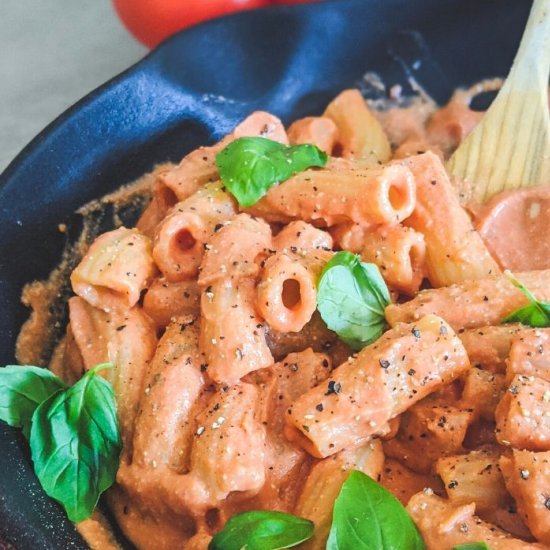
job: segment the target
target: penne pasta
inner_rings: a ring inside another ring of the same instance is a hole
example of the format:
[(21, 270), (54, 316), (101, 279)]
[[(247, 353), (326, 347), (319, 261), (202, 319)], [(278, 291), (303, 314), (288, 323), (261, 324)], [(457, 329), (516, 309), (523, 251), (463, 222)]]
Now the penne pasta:
[(339, 224), (330, 228), (330, 233), (333, 238), (336, 245), (343, 250), (358, 254), (362, 251), (370, 232), (370, 227), (361, 225), (351, 222), (344, 222), (346, 223)]
[(478, 233), (474, 229), (468, 214), (462, 209), (459, 200), (442, 163), (436, 155), (430, 153), (409, 157), (401, 162), (414, 173), (417, 194), (415, 210), (405, 223), (425, 236), (426, 248), (426, 264), (429, 281), (435, 287), (439, 287), (467, 281), (480, 279), (499, 274), (500, 270), (496, 262), (491, 256)]
[(512, 504), (506, 488), (499, 464), (500, 452), (498, 448), (486, 448), (459, 455), (446, 457), (438, 459), (435, 464), (435, 472), (442, 478), (449, 503), (454, 506), (466, 505), (474, 503), (476, 512), (482, 515), (487, 512), (495, 511), (506, 503)]
[(489, 523), (483, 521), (475, 515), (475, 504), (471, 503), (459, 506), (455, 506), (447, 500), (437, 496), (431, 491), (424, 491), (413, 496), (408, 505), (407, 510), (415, 522), (420, 531), (428, 550), (451, 549), (460, 544), (485, 542), (493, 550), (543, 550), (545, 545), (528, 542), (515, 538), (504, 531)]
[(493, 373), (504, 373), (506, 368), (506, 362), (515, 335), (525, 329), (522, 324), (504, 324), (495, 326), (487, 326), (474, 329), (459, 330), (458, 334), (467, 352), (473, 366), (478, 367)]
[(329, 233), (303, 221), (299, 220), (288, 224), (273, 238), (273, 248), (277, 251), (285, 253), (294, 253), (303, 255), (306, 251), (318, 250), (331, 251), (333, 247), (333, 239)]
[(212, 394), (205, 408), (197, 415), (190, 460), (191, 464), (189, 475), (181, 476), (175, 489), (175, 498), (181, 501), (182, 506), (197, 513), (205, 512), (208, 508), (215, 507), (232, 492), (245, 492), (250, 497), (260, 491), (265, 481), (265, 428), (257, 418), (259, 401), (258, 391), (252, 384), (242, 383), (226, 389), (220, 389)]
[(143, 310), (155, 323), (158, 328), (163, 328), (167, 326), (174, 317), (184, 315), (193, 315), (198, 316), (200, 312), (200, 290), (196, 280), (188, 280), (172, 283), (168, 281), (163, 277), (159, 277), (154, 279), (144, 296), (143, 301)]
[(339, 134), (338, 129), (334, 121), (330, 118), (325, 116), (321, 117), (307, 117), (296, 121), (291, 124), (287, 131), (289, 141), (291, 145), (302, 144), (312, 144), (329, 154), (331, 154), (338, 140)]
[(256, 111), (243, 120), (231, 133), (215, 145), (207, 147), (201, 147), (191, 152), (174, 168), (161, 174), (159, 178), (161, 184), (172, 191), (179, 201), (184, 201), (195, 193), (204, 185), (215, 182), (219, 179), (218, 171), (215, 162), (216, 155), (231, 142), (238, 138), (258, 136), (263, 137), (284, 143), (288, 143), (287, 135), (279, 119), (268, 113), (261, 111)]
[(396, 459), (415, 472), (423, 474), (427, 474), (431, 471), (433, 463), (440, 458), (464, 452), (464, 443), (468, 429), (475, 419), (473, 410), (463, 408), (457, 405), (433, 403), (429, 398), (411, 407), (403, 414), (396, 437), (384, 442), (384, 450), (387, 455)]
[(176, 204), (164, 220), (158, 225), (154, 239), (153, 256), (155, 262), (167, 280), (171, 282), (176, 282), (196, 276), (204, 253), (204, 247), (213, 234), (217, 225), (229, 220), (235, 215), (235, 205), (231, 196), (223, 190), (221, 183), (214, 183), (201, 188), (194, 194), (184, 201)]
[(380, 441), (374, 440), (354, 450), (346, 450), (318, 462), (312, 468), (306, 480), (296, 505), (294, 513), (299, 516), (313, 521), (315, 525), (315, 530), (312, 538), (301, 545), (306, 550), (323, 550), (326, 546), (326, 541), (329, 533), (332, 520), (332, 509), (342, 485), (352, 470), (359, 470), (377, 480), (382, 470), (384, 458)]
[[(386, 318), (391, 326), (401, 322), (411, 323), (428, 314), (441, 315), (457, 331), (464, 329), (481, 327), (500, 324), (507, 315), (529, 303), (528, 299), (504, 276), (495, 276), (475, 281), (468, 281), (443, 288), (420, 291), (415, 298), (402, 304), (390, 304), (385, 311)], [(518, 278), (540, 300), (550, 300), (550, 269), (516, 274)]]
[(540, 378), (550, 382), (550, 329), (531, 329), (519, 332), (513, 338), (507, 362), (506, 375), (508, 383), (512, 380), (515, 375), (522, 375)]
[(249, 372), (267, 367), (273, 363), (273, 358), (267, 345), (264, 334), (262, 320), (255, 312), (255, 282), (250, 279), (243, 279), (237, 283), (222, 281), (209, 286), (203, 291), (201, 301), (202, 320), (201, 324), (200, 347), (206, 358), (206, 367), (209, 378), (219, 383), (233, 384)]
[(382, 226), (366, 235), (361, 252), (361, 257), (363, 261), (377, 264), (380, 269), (382, 275), (390, 288), (409, 295), (415, 294), (419, 289), (425, 275), (425, 268), (426, 248), (424, 236), (410, 228), (394, 225), (396, 226)]
[(312, 455), (318, 457), (329, 456), (344, 448), (359, 446), (381, 430), (382, 426), (416, 402), (466, 372), (470, 366), (464, 348), (450, 327), (440, 318), (428, 315), (415, 324), (398, 326), (384, 334), (378, 341), (363, 349), (358, 355), (334, 370), (328, 383), (320, 385), (303, 395), (290, 407), (287, 417), (288, 428), (287, 437), (303, 446)]
[(296, 219), (323, 224), (329, 226), (345, 222), (354, 222), (362, 225), (399, 223), (410, 216), (414, 209), (416, 200), (414, 180), (410, 171), (404, 166), (394, 164), (360, 170), (332, 171), (327, 169), (307, 170), (296, 175), (279, 185), (272, 187), (264, 197), (248, 210), (251, 214), (259, 216), (269, 221), (281, 221), (285, 223)]
[(512, 380), (508, 389), (497, 406), (495, 414), (496, 418), (496, 437), (501, 444), (534, 451), (550, 451), (550, 381), (532, 376), (516, 375)]
[(154, 356), (144, 377), (142, 395), (136, 420), (133, 444), (132, 464), (155, 469), (164, 467), (176, 472), (183, 473), (189, 469), (189, 457), (194, 425), (194, 411), (205, 382), (200, 366), (205, 362), (198, 352), (198, 319), (192, 316), (176, 317), (167, 328), (160, 340)]
[(538, 453), (522, 450), (514, 450), (510, 456), (503, 455), (500, 460), (500, 464), (506, 485), (506, 487), (514, 498), (519, 512), (532, 533), (541, 544), (550, 545), (550, 520), (548, 512), (550, 493), (550, 452), (542, 452)]
[(198, 282), (199, 286), (203, 288), (208, 285), (228, 279), (236, 281), (248, 277), (255, 277), (259, 271), (259, 262), (267, 255), (272, 243), (271, 232), (269, 225), (246, 214), (239, 214), (230, 222), (217, 226), (209, 242), (205, 244), (206, 251), (200, 267)]
[(153, 239), (156, 227), (167, 214), (170, 209), (179, 201), (173, 191), (161, 182), (162, 175), (169, 171), (172, 165), (162, 165), (155, 169), (151, 176), (154, 180), (152, 187), (152, 198), (136, 223), (136, 228), (143, 234)]
[(441, 489), (441, 481), (434, 475), (417, 473), (409, 469), (398, 461), (390, 457), (385, 456), (384, 467), (380, 476), (380, 484), (393, 494), (405, 506), (407, 505), (412, 496), (426, 488), (436, 488)]
[(120, 429), (126, 453), (131, 457), (131, 443), (133, 436), (135, 418), (138, 410), (145, 373), (154, 354), (157, 343), (156, 335), (152, 322), (137, 306), (124, 312), (115, 311), (108, 313), (92, 307), (80, 297), (74, 297), (69, 300), (69, 316), (72, 334), (81, 357), (83, 369), (88, 370), (101, 363), (110, 362), (114, 368), (102, 370), (100, 374), (111, 383), (116, 396)]
[(326, 354), (316, 353), (309, 349), (300, 352), (288, 354), (283, 360), (269, 368), (249, 375), (250, 381), (254, 381), (260, 392), (260, 400), (264, 403), (263, 420), (266, 426), (266, 481), (262, 490), (254, 500), (254, 504), (262, 509), (266, 507), (291, 511), (297, 498), (299, 483), (296, 482), (304, 475), (304, 470), (309, 469), (309, 461), (305, 451), (287, 440), (283, 433), (285, 412), (292, 402), (302, 394), (323, 381), (330, 375), (332, 365), (330, 360)]
[(331, 253), (321, 254), (317, 252), (304, 256), (292, 257), (286, 254), (275, 254), (265, 261), (260, 280), (257, 287), (256, 308), (262, 316), (273, 329), (283, 332), (299, 332), (310, 321), (317, 306), (317, 280), (325, 264), (330, 259)]
[(332, 119), (338, 128), (338, 144), (341, 150), (341, 156), (345, 158), (360, 158), (372, 160), (373, 163), (383, 163), (389, 160), (391, 152), (389, 141), (381, 125), (369, 108), (358, 90), (350, 89), (340, 93), (327, 107), (323, 116)]
[(103, 234), (94, 241), (80, 263), (71, 274), (71, 282), (74, 292), (95, 307), (108, 311), (115, 309), (128, 309), (135, 305), (140, 298), (140, 294), (150, 283), (156, 271), (151, 253), (152, 249), (150, 239), (141, 234), (135, 229), (129, 229), (123, 227)]

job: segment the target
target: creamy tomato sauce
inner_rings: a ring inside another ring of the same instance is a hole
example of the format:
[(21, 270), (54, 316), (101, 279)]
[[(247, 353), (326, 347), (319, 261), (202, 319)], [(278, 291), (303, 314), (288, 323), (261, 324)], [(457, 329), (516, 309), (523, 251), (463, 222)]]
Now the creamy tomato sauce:
[[(459, 409), (461, 385), (474, 393), (464, 373), (469, 366), (465, 351), (483, 362), (485, 341), (470, 333), (460, 342), (453, 328), (432, 317), (426, 329), (434, 338), (425, 356), (439, 354), (452, 376), (432, 375), (428, 358), (407, 369), (407, 382), (391, 382), (411, 390), (410, 399), (417, 400), (414, 375), (423, 374), (422, 397), (432, 391), (432, 380), (443, 378), (446, 386), (435, 388), (435, 398), (410, 412), (392, 402), (393, 396), (381, 393), (373, 400), (368, 435), (357, 439), (363, 445), (371, 434), (376, 435), (358, 456), (353, 445), (332, 456), (330, 446), (313, 454), (306, 434), (284, 425), (294, 401), (322, 386), (311, 405), (315, 414), (331, 414), (321, 401), (334, 392), (334, 385), (324, 388), (335, 367), (353, 364), (352, 350), (327, 329), (316, 312), (299, 332), (273, 330), (250, 309), (251, 328), (265, 341), (265, 354), (278, 363), (248, 373), (235, 385), (216, 384), (208, 378), (207, 364), (179, 337), (199, 329), (193, 325), (199, 305), (200, 288), (158, 277), (148, 298), (136, 305), (141, 317), (135, 327), (152, 326), (148, 357), (143, 359), (136, 350), (144, 339), (124, 321), (108, 326), (117, 315), (92, 309), (81, 297), (73, 303), (70, 328), (53, 353), (50, 368), (67, 381), (74, 382), (94, 355), (108, 355), (112, 347), (121, 346), (123, 359), (142, 360), (147, 373), (134, 391), (148, 398), (146, 413), (139, 397), (128, 409), (137, 416), (135, 432), (126, 440), (116, 485), (109, 490), (106, 500), (123, 532), (141, 550), (206, 549), (212, 537), (234, 513), (252, 509), (284, 510), (320, 520), (315, 542), (305, 548), (324, 548), (335, 493), (323, 493), (323, 479), (341, 478), (350, 468), (359, 468), (378, 480), (404, 503), (427, 484), (440, 496), (446, 491), (432, 467), (439, 455), (420, 443), (418, 457), (406, 458), (409, 442), (402, 433), (415, 433), (415, 424), (443, 426), (448, 413), (450, 430), (455, 432), (441, 456), (460, 454), (481, 444), (495, 445), (494, 430), (483, 417), (473, 433), (468, 431), (476, 413), (473, 408)], [(63, 326), (63, 316), (52, 316), (51, 304), (56, 303), (76, 262), (99, 231), (93, 215), (109, 204), (116, 205), (113, 226), (123, 225), (116, 210), (153, 192), (153, 201), (137, 228), (155, 239), (155, 228), (177, 202), (169, 184), (154, 195), (161, 169), (125, 189), (81, 209), (88, 221), (79, 243), (65, 252), (63, 263), (46, 282), (27, 286), (22, 299), (34, 311), (19, 335), (17, 357), (21, 363), (43, 363), (50, 354), (55, 333), (50, 328)], [(550, 268), (550, 188), (542, 187), (500, 194), (485, 205), (470, 207), (478, 233), (501, 268), (526, 271)], [(376, 114), (391, 144), (391, 160), (394, 164), (431, 150), (440, 160), (448, 157), (482, 117), (468, 106), (473, 95), (499, 85), (493, 80), (466, 91), (459, 91), (442, 110), (423, 98)], [(308, 136), (322, 148), (335, 148), (342, 128), (325, 116), (295, 122), (287, 137)], [(374, 238), (373, 225), (348, 222), (345, 213), (326, 231), (332, 220), (309, 219), (301, 210), (297, 218), (322, 226), (326, 240), (323, 252), (331, 254), (331, 241), (346, 242), (342, 235)], [(120, 549), (106, 520), (98, 511), (77, 528), (94, 550)], [(482, 518), (519, 536), (532, 536), (521, 518), (495, 512)], [(408, 344), (394, 349), (390, 340), (391, 361), (405, 361), (405, 349), (415, 349), (417, 327), (391, 329)], [(223, 426), (229, 413), (236, 419), (227, 441), (220, 443), (214, 430)], [(193, 173), (201, 175), (202, 162), (211, 159), (213, 148), (195, 151)], [(317, 202), (297, 201), (306, 209), (326, 208), (335, 211), (334, 203), (316, 198)], [(260, 207), (258, 217), (265, 214), (275, 234), (293, 218), (270, 218)], [(495, 392), (503, 391), (505, 360), (500, 357), (496, 374)], [(384, 257), (380, 270), (391, 268), (392, 254), (374, 250), (371, 261)], [(224, 457), (224, 470), (209, 461), (209, 448)], [(377, 246), (390, 246), (387, 231), (376, 232)], [(342, 413), (343, 425), (356, 406), (351, 397)], [(241, 326), (231, 325), (224, 335), (238, 341)], [(181, 368), (196, 361), (202, 366), (181, 377)], [(115, 326), (135, 335), (130, 346), (120, 344), (125, 336)], [(506, 332), (506, 354), (519, 328)], [(359, 166), (349, 177), (369, 173), (373, 166)], [(173, 341), (161, 340), (155, 352), (156, 337), (177, 332)], [(186, 295), (186, 306), (176, 311), (172, 303)], [(415, 231), (405, 221), (397, 238)], [(384, 370), (390, 356), (373, 354)], [(212, 286), (203, 293), (203, 300), (213, 300)], [(239, 347), (230, 361), (242, 360), (242, 351)], [(348, 170), (350, 166), (342, 160), (334, 169)], [(426, 276), (423, 257), (418, 260), (422, 277)], [(315, 494), (314, 481), (321, 489), (308, 501), (304, 494)], [(393, 298), (400, 296), (402, 288), (391, 288)], [(159, 433), (158, 425), (168, 418), (170, 423)], [(250, 240), (240, 244), (245, 251), (254, 245)], [(419, 280), (412, 291), (403, 293), (409, 297), (418, 290)], [(449, 297), (444, 297), (440, 309), (444, 312)], [(466, 436), (476, 443), (466, 448)], [(373, 377), (379, 383), (382, 370)], [(237, 306), (227, 301), (226, 310)], [(175, 407), (186, 414), (174, 415)], [(182, 163), (178, 177), (186, 172)], [(407, 321), (416, 322), (416, 312)], [(460, 533), (451, 540), (460, 543)], [(184, 183), (195, 186), (195, 178)], [(444, 346), (453, 345), (451, 355)], [(398, 411), (389, 418), (388, 409)], [(215, 233), (224, 225), (217, 222)]]

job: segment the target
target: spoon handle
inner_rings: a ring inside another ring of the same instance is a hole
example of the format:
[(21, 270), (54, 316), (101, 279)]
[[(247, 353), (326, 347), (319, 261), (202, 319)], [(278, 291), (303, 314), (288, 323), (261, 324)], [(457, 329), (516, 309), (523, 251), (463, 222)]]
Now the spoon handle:
[(550, 183), (550, 140), (548, 100), (548, 79), (550, 71), (550, 0), (534, 0), (524, 34), (510, 72), (499, 93), (480, 123), (461, 145), (448, 162), (448, 170), (458, 179), (461, 196), (465, 201), (472, 200), (482, 202), (502, 190), (528, 186), (544, 182)]

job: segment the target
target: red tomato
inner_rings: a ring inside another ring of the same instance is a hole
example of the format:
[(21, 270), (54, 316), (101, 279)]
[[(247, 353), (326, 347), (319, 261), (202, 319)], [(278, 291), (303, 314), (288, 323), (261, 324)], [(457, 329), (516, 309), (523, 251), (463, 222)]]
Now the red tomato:
[(318, 1), (320, 0), (271, 0), (273, 5), (274, 4), (292, 4), (309, 3)]
[(116, 11), (127, 28), (136, 38), (149, 47), (154, 47), (165, 38), (179, 30), (211, 18), (234, 12), (268, 5), (270, 0), (113, 0)]

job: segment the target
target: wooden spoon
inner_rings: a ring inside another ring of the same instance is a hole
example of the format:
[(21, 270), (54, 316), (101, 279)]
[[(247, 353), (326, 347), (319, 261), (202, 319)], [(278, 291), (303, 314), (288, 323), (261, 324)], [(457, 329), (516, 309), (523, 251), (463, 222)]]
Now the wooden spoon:
[(548, 87), (550, 67), (550, 0), (534, 0), (524, 34), (509, 74), (498, 94), (481, 121), (450, 158), (447, 164), (448, 171), (457, 178), (462, 200), (466, 202), (472, 200), (480, 204), (500, 191), (550, 182), (550, 128)]

